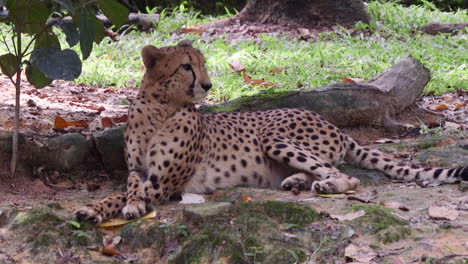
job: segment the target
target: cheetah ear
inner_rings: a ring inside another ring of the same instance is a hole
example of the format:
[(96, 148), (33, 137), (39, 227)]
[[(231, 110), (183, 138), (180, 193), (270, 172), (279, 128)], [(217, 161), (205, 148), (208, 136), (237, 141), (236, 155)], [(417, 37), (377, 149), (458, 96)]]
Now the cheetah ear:
[(159, 49), (154, 46), (150, 45), (146, 46), (142, 49), (142, 56), (143, 62), (147, 70), (153, 68), (157, 61), (161, 59), (164, 55), (164, 53)]
[(177, 46), (186, 47), (192, 47), (192, 45), (190, 41), (188, 40), (184, 40), (180, 41), (177, 45)]

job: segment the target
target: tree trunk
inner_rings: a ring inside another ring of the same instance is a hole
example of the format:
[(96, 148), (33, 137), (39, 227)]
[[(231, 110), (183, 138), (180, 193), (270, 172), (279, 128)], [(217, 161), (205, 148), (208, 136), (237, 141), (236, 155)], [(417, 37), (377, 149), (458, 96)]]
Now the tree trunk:
[(208, 28), (227, 26), (236, 23), (244, 24), (249, 22), (253, 23), (268, 24), (272, 24), (286, 26), (294, 26), (308, 28), (313, 28), (323, 26), (341, 25), (346, 26), (352, 25), (359, 21), (369, 23), (370, 17), (366, 10), (364, 3), (360, 0), (261, 0), (250, 0), (242, 11), (234, 17), (223, 19), (207, 24)]

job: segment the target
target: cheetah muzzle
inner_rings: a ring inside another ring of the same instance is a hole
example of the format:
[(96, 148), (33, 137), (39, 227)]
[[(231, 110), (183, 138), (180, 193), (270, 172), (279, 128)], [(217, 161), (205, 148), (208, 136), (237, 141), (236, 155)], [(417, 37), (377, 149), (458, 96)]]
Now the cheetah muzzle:
[(212, 86), (206, 70), (204, 56), (186, 40), (175, 46), (157, 48), (149, 45), (143, 48), (142, 57), (146, 70), (139, 92), (129, 109), (129, 119), (125, 129), (125, 153), (129, 171), (127, 192), (110, 196), (98, 202), (84, 206), (75, 212), (78, 219), (92, 218), (96, 224), (122, 213), (126, 219), (139, 218), (151, 210), (150, 206), (166, 201), (174, 194), (183, 192), (200, 193), (210, 193), (217, 189), (243, 185), (265, 188), (281, 186), (285, 189), (308, 189), (318, 193), (341, 193), (358, 187), (359, 180), (340, 172), (336, 167), (344, 161), (363, 168), (380, 170), (391, 178), (409, 181), (427, 181), (435, 184), (454, 183), (468, 179), (468, 167), (452, 168), (415, 168), (400, 164), (386, 154), (360, 146), (351, 138), (316, 113), (302, 109), (278, 109), (258, 112), (230, 113), (213, 113), (203, 114), (197, 111), (194, 104), (205, 97)]

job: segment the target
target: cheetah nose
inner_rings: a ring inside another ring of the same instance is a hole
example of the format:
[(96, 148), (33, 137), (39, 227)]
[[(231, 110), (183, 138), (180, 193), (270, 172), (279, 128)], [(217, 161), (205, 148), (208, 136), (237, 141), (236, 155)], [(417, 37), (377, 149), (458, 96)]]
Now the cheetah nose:
[(212, 85), (212, 83), (210, 82), (208, 83), (204, 83), (201, 85), (204, 90), (207, 91), (210, 89), (211, 89)]

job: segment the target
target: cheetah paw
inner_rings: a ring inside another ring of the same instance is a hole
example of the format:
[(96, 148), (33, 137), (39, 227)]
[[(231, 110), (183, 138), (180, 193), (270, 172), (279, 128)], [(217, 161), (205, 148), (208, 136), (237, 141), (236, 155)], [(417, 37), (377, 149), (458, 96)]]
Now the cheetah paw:
[(359, 185), (360, 181), (358, 179), (354, 178), (348, 177), (349, 178), (348, 180), (342, 179), (329, 179), (320, 181), (316, 181), (312, 184), (312, 188), (311, 189), (317, 193), (324, 194), (334, 194), (343, 193), (347, 191), (355, 189)]
[(74, 212), (75, 217), (78, 221), (89, 220), (96, 224), (100, 224), (103, 220), (103, 216), (100, 214), (94, 209), (90, 207), (86, 206), (83, 207), (79, 209)]
[(128, 220), (136, 219), (146, 215), (147, 212), (151, 211), (151, 206), (148, 206), (147, 202), (143, 200), (134, 200), (132, 201), (128, 201), (126, 205), (122, 210), (122, 213), (124, 217)]

